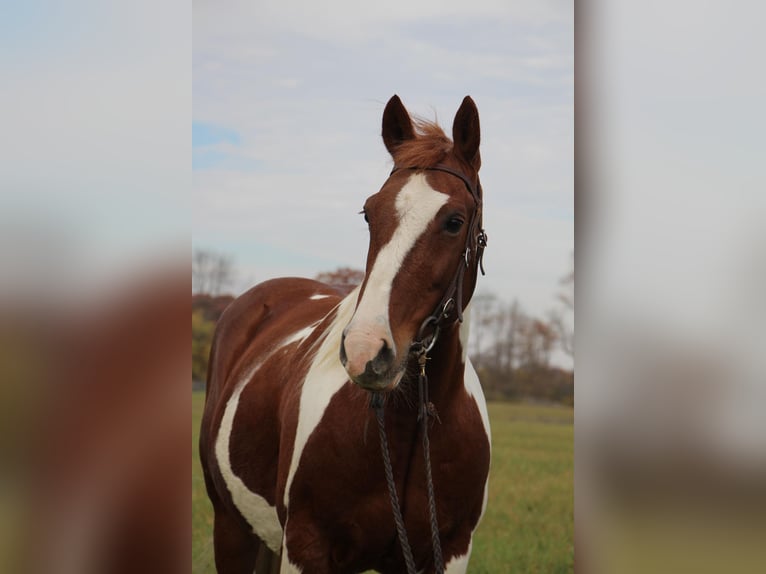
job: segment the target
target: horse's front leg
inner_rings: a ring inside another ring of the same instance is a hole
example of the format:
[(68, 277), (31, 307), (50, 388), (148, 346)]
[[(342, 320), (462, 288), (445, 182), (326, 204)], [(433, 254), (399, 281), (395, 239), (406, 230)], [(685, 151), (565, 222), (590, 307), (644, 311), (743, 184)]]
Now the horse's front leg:
[(294, 515), (289, 517), (286, 524), (283, 539), (281, 568), (279, 574), (332, 574), (328, 554), (328, 545), (320, 535), (318, 530), (310, 521)]
[(215, 509), (214, 522), (214, 553), (216, 569), (219, 574), (248, 574), (253, 572), (258, 554), (258, 543), (242, 517), (234, 514), (220, 507)]

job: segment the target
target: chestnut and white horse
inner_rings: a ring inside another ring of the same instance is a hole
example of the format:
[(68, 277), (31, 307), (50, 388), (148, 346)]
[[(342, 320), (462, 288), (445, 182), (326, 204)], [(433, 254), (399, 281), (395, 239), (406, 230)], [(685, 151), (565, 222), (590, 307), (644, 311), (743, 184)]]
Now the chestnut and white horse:
[[(395, 163), (393, 172), (379, 191), (367, 199), (363, 211), (371, 233), (364, 281), (343, 299), (334, 288), (308, 279), (289, 278), (270, 280), (254, 287), (234, 301), (219, 320), (211, 353), (205, 409), (200, 436), (200, 451), (207, 489), (215, 511), (214, 538), (216, 568), (222, 573), (302, 572), (310, 574), (363, 572), (370, 569), (386, 573), (442, 571), (460, 573), (466, 572), (473, 534), (486, 507), (490, 452), (490, 432), (485, 399), (477, 376), (466, 354), (469, 320), (462, 321), (475, 287), (486, 237), (482, 229), (478, 111), (471, 97), (465, 97), (454, 119), (451, 141), (435, 123), (412, 120), (397, 95), (384, 108), (382, 138)], [(409, 539), (409, 566), (395, 524), (392, 496)], [(376, 437), (376, 414), (380, 416), (381, 440)], [(381, 460), (390, 453), (389, 469)]]

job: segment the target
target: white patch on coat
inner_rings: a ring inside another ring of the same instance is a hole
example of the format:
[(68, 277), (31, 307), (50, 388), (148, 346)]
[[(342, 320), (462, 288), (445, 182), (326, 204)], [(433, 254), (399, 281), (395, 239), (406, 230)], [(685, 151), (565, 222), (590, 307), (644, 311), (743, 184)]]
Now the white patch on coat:
[[(484, 493), (481, 512), (478, 520), (476, 526), (481, 522), (486, 511), (487, 506), (488, 502), (488, 490), (489, 476), (485, 482)], [(475, 532), (475, 527), (474, 530)]]
[(290, 488), (302, 454), (309, 437), (319, 423), (332, 397), (348, 380), (348, 376), (340, 361), (339, 352), (343, 328), (350, 321), (359, 293), (359, 286), (338, 304), (336, 315), (323, 337), (316, 342), (319, 346), (301, 388), (298, 420), (293, 450), (284, 492), (284, 505), (289, 509)]
[(324, 294), (316, 294), (309, 297), (310, 300), (319, 300), (324, 299), (330, 297), (330, 295)]
[(463, 311), (463, 321), (460, 325), (459, 332), (459, 338), (461, 346), (462, 358), (462, 363), (466, 363), (469, 340), (470, 332), (470, 302)]
[(280, 344), (278, 348), (284, 347), (295, 342), (301, 341), (308, 337), (314, 331), (321, 321), (318, 321), (313, 324), (303, 329), (298, 331), (286, 339)]
[(234, 474), (231, 464), (230, 453), (230, 440), (234, 421), (242, 392), (268, 357), (276, 351), (291, 344), (302, 341), (311, 334), (318, 324), (316, 323), (285, 338), (268, 353), (253, 365), (238, 382), (231, 396), (227, 402), (216, 439), (215, 454), (221, 474), (235, 505), (258, 537), (262, 539), (269, 549), (278, 554), (281, 547), (283, 533), (275, 507), (270, 505), (265, 498), (250, 490), (238, 476)]
[(282, 559), (281, 564), (280, 570), (280, 574), (301, 574), (302, 570), (296, 565), (291, 562), (287, 559)]
[[(464, 378), (464, 385), (467, 392), (474, 399), (479, 410), (482, 421), (491, 453), (491, 432), (487, 407), (486, 402), (478, 376), (470, 360), (468, 358), (465, 365)], [(486, 510), (488, 498), (488, 478), (484, 488), (484, 495), (481, 513), (477, 525), (480, 523)]]
[(278, 553), (281, 547), (282, 531), (275, 507), (270, 505), (265, 498), (250, 490), (239, 477), (235, 475), (231, 466), (230, 453), (230, 439), (235, 415), (238, 407), (240, 395), (262, 363), (259, 362), (250, 369), (238, 384), (226, 405), (217, 436), (215, 448), (216, 456), (220, 471), (235, 505), (250, 525), (256, 535), (263, 540), (271, 551)]
[[(301, 574), (302, 571), (299, 566), (291, 562), (289, 557), (288, 550), (286, 544), (286, 536), (283, 541), (282, 551), (281, 555), (280, 574)], [(289, 525), (289, 516), (285, 525), (285, 530)]]
[(491, 449), (491, 433), (488, 412), (486, 402), (478, 376), (470, 360), (471, 359), (467, 359), (465, 364), (464, 377), (464, 386), (468, 394), (473, 397), (478, 408), (487, 437)]
[(449, 560), (445, 567), (445, 574), (464, 574), (467, 570), (472, 548), (472, 541), (469, 541), (468, 551), (462, 555), (456, 556)]
[(393, 282), (407, 255), (441, 208), (449, 199), (448, 195), (435, 190), (428, 184), (424, 174), (417, 173), (412, 175), (396, 196), (395, 205), (399, 219), (398, 225), (391, 239), (379, 252), (366, 283), (364, 294), (354, 315), (350, 329), (357, 323), (362, 324), (374, 322), (383, 316), (388, 324), (389, 301)]

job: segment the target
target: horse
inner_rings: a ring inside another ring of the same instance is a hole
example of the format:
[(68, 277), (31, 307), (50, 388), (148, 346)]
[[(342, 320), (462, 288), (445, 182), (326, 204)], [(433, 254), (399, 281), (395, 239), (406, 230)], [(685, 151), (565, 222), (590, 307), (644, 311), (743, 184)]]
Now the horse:
[(233, 301), (220, 318), (212, 343), (199, 447), (207, 491), (214, 510), (214, 554), (218, 573), (279, 572), (283, 573), (428, 572), (465, 573), (474, 533), (486, 508), (491, 445), (488, 413), (480, 382), (467, 354), (469, 304), (476, 284), (486, 239), (482, 224), (482, 192), (478, 174), (481, 163), (479, 115), (474, 101), (466, 95), (453, 120), (452, 141), (436, 123), (411, 117), (396, 94), (388, 101), (382, 116), (382, 140), (395, 165), (381, 189), (366, 200), (363, 211), (370, 237), (364, 280), (345, 297), (329, 285), (302, 278), (279, 278), (260, 283)]

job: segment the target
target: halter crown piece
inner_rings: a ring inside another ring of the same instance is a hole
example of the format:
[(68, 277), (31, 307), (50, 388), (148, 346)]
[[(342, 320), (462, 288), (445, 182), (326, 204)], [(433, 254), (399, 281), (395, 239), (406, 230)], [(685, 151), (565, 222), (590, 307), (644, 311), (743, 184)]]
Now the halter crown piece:
[[(487, 244), (487, 236), (481, 224), (482, 190), (478, 177), (475, 186), (463, 173), (441, 164), (427, 168), (394, 166), (391, 175), (402, 169), (445, 172), (461, 179), (474, 199), (475, 207), (469, 224), (465, 250), (461, 254), (462, 261), (441, 300), (432, 313), (424, 320), (410, 349), (410, 354), (417, 359), (419, 368), (418, 385), (419, 402), (418, 419), (421, 423), (427, 489), (435, 573), (444, 574), (444, 566), (439, 534), (430, 458), (430, 445), (428, 435), (428, 418), (432, 417), (439, 418), (435, 408), (428, 398), (428, 382), (426, 372), (427, 356), (435, 344), (442, 324), (456, 311), (456, 321), (463, 322), (463, 282), (465, 271), (470, 265), (472, 252), (475, 259), (475, 264), (484, 276), (483, 254)], [(374, 409), (377, 420), (385, 473), (396, 529), (408, 574), (415, 574), (417, 570), (409, 543), (394, 480), (384, 420), (384, 398), (382, 393), (371, 392), (370, 407)], [(426, 335), (430, 328), (432, 333)]]

